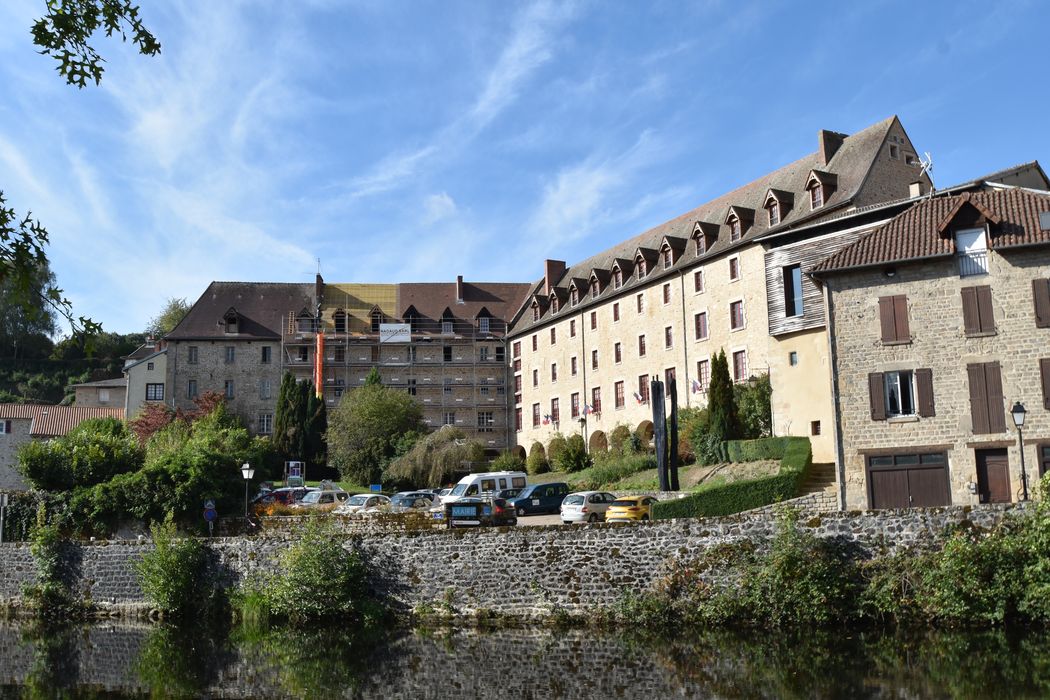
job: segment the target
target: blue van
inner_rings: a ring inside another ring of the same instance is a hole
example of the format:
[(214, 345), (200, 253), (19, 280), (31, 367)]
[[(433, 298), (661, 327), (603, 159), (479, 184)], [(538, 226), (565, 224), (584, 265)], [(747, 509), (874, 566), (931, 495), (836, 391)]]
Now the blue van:
[(542, 484), (535, 484), (527, 486), (514, 498), (508, 499), (508, 503), (512, 506), (518, 516), (547, 513), (558, 513), (563, 499), (569, 494), (568, 484), (560, 482)]

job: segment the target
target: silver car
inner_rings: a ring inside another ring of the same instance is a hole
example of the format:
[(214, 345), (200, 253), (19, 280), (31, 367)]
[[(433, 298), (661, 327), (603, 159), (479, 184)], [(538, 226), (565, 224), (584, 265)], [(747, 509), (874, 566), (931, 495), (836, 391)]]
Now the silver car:
[(573, 492), (563, 499), (560, 509), (562, 523), (569, 524), (575, 522), (596, 522), (605, 520), (605, 513), (609, 506), (616, 500), (616, 496), (608, 492), (594, 491)]
[(360, 512), (367, 512), (390, 504), (390, 498), (384, 495), (378, 494), (369, 494), (358, 494), (351, 496), (342, 503), (334, 512), (342, 515)]

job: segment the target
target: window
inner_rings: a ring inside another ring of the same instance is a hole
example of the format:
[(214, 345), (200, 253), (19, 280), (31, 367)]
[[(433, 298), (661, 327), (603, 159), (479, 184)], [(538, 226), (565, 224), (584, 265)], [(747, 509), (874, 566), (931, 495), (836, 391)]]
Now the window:
[(798, 355), (797, 351), (790, 351), (789, 354), (789, 366), (797, 366), (799, 361)]
[(443, 425), (455, 425), (455, 411), (445, 411), (443, 414)]
[(670, 283), (665, 283), (662, 288), (662, 294), (663, 304), (669, 304), (671, 300), (671, 287)]
[(146, 386), (146, 401), (164, 401), (164, 383), (148, 383)]
[(494, 418), (494, 413), (491, 411), (479, 411), (477, 414), (477, 431), (483, 433), (489, 433), (493, 432), (495, 423)]
[(345, 363), (346, 355), (346, 346), (334, 346), (334, 356), (333, 358), (335, 362), (341, 364)]
[(786, 317), (802, 316), (803, 312), (802, 279), (801, 266), (798, 264), (787, 266), (782, 269), (784, 290), (785, 312)]
[(620, 409), (624, 407), (625, 403), (624, 382), (622, 381), (617, 381), (614, 385), (614, 400), (616, 409)]
[(669, 349), (673, 347), (673, 327), (668, 325), (665, 329), (665, 349)]
[(899, 370), (882, 373), (873, 373), (869, 375), (869, 393), (871, 416), (873, 420), (884, 420), (888, 418), (904, 416), (915, 416), (926, 417), (935, 415), (932, 379), (932, 371), (926, 368), (913, 370)]
[(265, 435), (271, 434), (273, 429), (273, 413), (260, 413), (258, 416), (258, 433)]
[(108, 403), (110, 399), (110, 393), (109, 389), (98, 389), (98, 401), (101, 403)]
[(1037, 328), (1046, 328), (1050, 327), (1050, 279), (1044, 278), (1040, 279), (1032, 279), (1033, 294), (1033, 298)]
[(378, 345), (370, 347), (370, 358), (372, 363), (380, 363), (381, 349)]
[(532, 379), (533, 387), (537, 387), (538, 385), (538, 369), (533, 369), (532, 374)]
[(597, 312), (593, 311), (590, 314), (590, 329), (594, 331), (597, 327)]
[(696, 270), (693, 275), (694, 279), (694, 293), (700, 293), (704, 292), (704, 277), (703, 270)]
[(1042, 358), (1039, 360), (1040, 368), (1040, 374), (1042, 390), (1042, 395), (1045, 409), (1050, 411), (1050, 358)]
[(645, 404), (649, 402), (650, 388), (649, 375), (644, 374), (639, 376), (638, 383), (638, 388), (637, 399), (641, 404)]
[(407, 379), (407, 394), (413, 396), (417, 395), (417, 380), (413, 378)]
[(569, 327), (570, 331), (570, 337), (576, 337), (576, 320), (571, 318)]
[(706, 359), (697, 361), (697, 381), (699, 386), (699, 390), (706, 392), (710, 382), (710, 361)]
[(595, 277), (590, 280), (590, 294), (592, 298), (596, 298), (600, 293), (600, 284), (597, 278)]
[(779, 202), (772, 200), (767, 207), (768, 214), (769, 226), (772, 227), (778, 224), (780, 220), (780, 211)]
[(225, 346), (225, 364), (233, 364), (235, 361), (235, 352), (236, 348), (233, 346)]
[(551, 406), (551, 421), (556, 424), (560, 423), (560, 406), (558, 398), (552, 398), (550, 406)]
[(372, 333), (379, 333), (380, 325), (382, 321), (382, 313), (379, 311), (373, 311), (370, 315), (370, 324)]
[(601, 392), (600, 387), (593, 387), (592, 390), (592, 397), (591, 406), (592, 412), (597, 413), (601, 413)]
[(272, 348), (269, 346), (261, 346), (261, 356), (260, 360), (262, 364), (270, 364), (272, 357)]
[[(538, 303), (534, 302), (532, 306), (533, 316), (533, 321), (538, 321), (540, 317), (540, 311)], [(444, 332), (444, 323), (443, 328), (442, 332)]]
[(988, 270), (988, 262), (987, 239), (984, 227), (959, 230), (955, 232), (956, 253), (960, 277), (986, 274)]
[(695, 339), (698, 340), (703, 340), (708, 338), (708, 331), (707, 312), (699, 312), (694, 315)]
[(638, 336), (638, 357), (645, 357), (646, 353), (646, 343), (645, 334)]
[(523, 428), (523, 421), (522, 408), (518, 406), (515, 410), (515, 428), (516, 432), (521, 432)]
[[(496, 345), (494, 355), (494, 361), (498, 363), (504, 363), (506, 358), (505, 357), (505, 345)], [(412, 350), (414, 353), (415, 349), (413, 346)]]
[(334, 315), (334, 328), (336, 333), (346, 333), (346, 313), (338, 310)]
[(188, 364), (198, 364), (199, 359), (197, 346), (190, 346), (187, 348), (188, 352)]
[(449, 377), (445, 377), (443, 380), (443, 395), (453, 395), (453, 379)]
[(620, 319), (619, 304), (618, 302), (613, 304), (612, 311), (613, 321), (617, 323)]
[(637, 277), (639, 280), (643, 279), (647, 273), (647, 268), (645, 259), (640, 256), (636, 259)]
[(884, 373), (884, 380), (886, 396), (886, 413), (888, 417), (916, 415), (913, 391), (913, 371), (894, 371)]
[(262, 399), (267, 400), (271, 398), (271, 381), (267, 379), (259, 381), (259, 398)]
[(225, 380), (224, 385), (224, 395), (227, 400), (230, 400), (234, 398), (234, 380)]
[(742, 229), (740, 219), (734, 215), (729, 221), (730, 231), (730, 238), (731, 242), (739, 241), (742, 236)]
[(817, 183), (810, 188), (810, 197), (811, 211), (820, 208), (823, 204), (823, 187), (821, 184)]
[(728, 262), (729, 266), (729, 277), (730, 281), (737, 281), (740, 277), (740, 272), (739, 257), (730, 257)]
[(738, 382), (742, 382), (746, 380), (748, 375), (746, 352), (745, 350), (734, 351), (732, 355), (733, 363), (734, 381)]
[(1005, 408), (1000, 366), (999, 362), (967, 364), (967, 370), (973, 434), (999, 433), (1005, 431)]
[(991, 286), (965, 287), (961, 289), (964, 324), (964, 332), (967, 337), (995, 335), (996, 331), (992, 306)]
[(486, 334), (490, 333), (490, 317), (480, 317), (479, 320), (479, 333)]
[(445, 335), (450, 335), (454, 333), (454, 325), (453, 320), (443, 319), (441, 323), (441, 333)]
[(905, 155), (905, 163), (908, 165), (914, 166), (918, 164), (915, 154), (907, 153)]
[(731, 330), (739, 330), (744, 328), (745, 322), (743, 304), (743, 300), (738, 300), (730, 303), (730, 312)]
[(622, 270), (618, 266), (613, 269), (613, 276), (614, 288), (619, 289), (623, 283), (623, 279)]
[(187, 399), (195, 399), (198, 395), (198, 389), (197, 380), (188, 380), (187, 387)]
[(899, 159), (899, 147), (894, 144), (889, 144), (889, 154), (892, 159)]
[(697, 256), (703, 255), (706, 251), (706, 236), (700, 231), (698, 229), (694, 235), (695, 239), (696, 253)]
[(521, 341), (515, 341), (512, 346), (512, 354), (513, 358), (519, 358), (521, 355)]
[(522, 386), (522, 377), (519, 375), (514, 375), (514, 389), (515, 393), (521, 392)]
[(147, 371), (153, 371), (154, 369), (154, 363), (152, 362), (148, 362), (147, 365)]
[(579, 393), (577, 392), (571, 394), (570, 399), (570, 405), (571, 417), (574, 419), (578, 418), (580, 414), (580, 408)]
[(557, 381), (557, 364), (552, 362), (551, 367), (551, 382), (553, 383)]
[(909, 330), (907, 300), (906, 294), (879, 298), (879, 305), (881, 337), (883, 343), (909, 343), (911, 339)]
[(570, 359), (570, 370), (571, 376), (577, 376), (577, 357), (573, 355)]
[(540, 426), (541, 417), (540, 412), (540, 404), (535, 402), (532, 406), (532, 426), (535, 428)]
[(559, 301), (556, 293), (552, 292), (550, 296), (550, 309), (552, 314), (558, 313), (559, 309)]
[(811, 436), (819, 436), (821, 433), (821, 423), (818, 419), (818, 421), (812, 421), (810, 426)]
[(614, 344), (614, 361), (617, 365), (621, 362), (622, 358), (622, 348), (621, 343), (618, 342)]
[(578, 304), (579, 298), (578, 288), (574, 285), (570, 290), (570, 303), (572, 307)]
[(297, 360), (300, 362), (307, 362), (308, 358), (308, 348), (305, 346), (301, 346), (297, 348)]
[(489, 352), (490, 348), (486, 346), (483, 346), (478, 349), (478, 356), (480, 362), (489, 362)]
[(452, 362), (453, 358), (453, 350), (452, 346), (443, 346), (443, 362)]
[(534, 333), (531, 339), (532, 341), (532, 349), (534, 352), (538, 350), (538, 336)]
[[(672, 380), (676, 379), (676, 369), (673, 367), (665, 369), (665, 374), (664, 378), (665, 386), (668, 387), (670, 386)], [(666, 390), (669, 396), (669, 388)]]
[(519, 358), (520, 359), (515, 359), (513, 362), (512, 368), (514, 372), (520, 372), (521, 370), (521, 359)]
[(552, 346), (556, 344), (556, 329), (557, 328), (554, 327), (550, 328), (550, 343)]
[(673, 263), (673, 255), (672, 251), (669, 246), (665, 246), (662, 251), (662, 260), (664, 269), (667, 269), (671, 267)]
[(592, 362), (592, 369), (597, 371), (598, 367), (598, 350), (594, 349), (591, 356)]
[(0, 420), (0, 434), (12, 434), (12, 420)]

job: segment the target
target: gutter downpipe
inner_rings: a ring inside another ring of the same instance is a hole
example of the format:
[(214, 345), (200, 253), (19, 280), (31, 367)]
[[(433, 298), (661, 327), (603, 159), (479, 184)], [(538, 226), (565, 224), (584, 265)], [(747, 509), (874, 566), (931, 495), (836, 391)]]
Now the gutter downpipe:
[(838, 373), (836, 369), (837, 365), (837, 350), (832, 297), (829, 280), (825, 279), (824, 284), (825, 310), (825, 318), (829, 347), (829, 369), (831, 377), (834, 422), (834, 437), (836, 449), (836, 479), (838, 483), (838, 489), (839, 511), (846, 511), (845, 466), (844, 453), (842, 437), (842, 422)]

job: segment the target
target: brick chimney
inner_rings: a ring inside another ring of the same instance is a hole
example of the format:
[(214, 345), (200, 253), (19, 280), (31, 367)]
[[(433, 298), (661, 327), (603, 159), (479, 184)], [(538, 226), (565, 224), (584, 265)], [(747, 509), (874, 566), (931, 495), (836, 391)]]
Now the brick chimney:
[(821, 129), (818, 133), (818, 142), (820, 159), (823, 165), (827, 165), (841, 146), (847, 135)]
[(456, 302), (460, 304), (464, 303), (464, 292), (463, 275), (458, 275), (456, 283)]
[(544, 264), (544, 295), (548, 297), (552, 289), (566, 272), (566, 263), (562, 261), (547, 259)]

